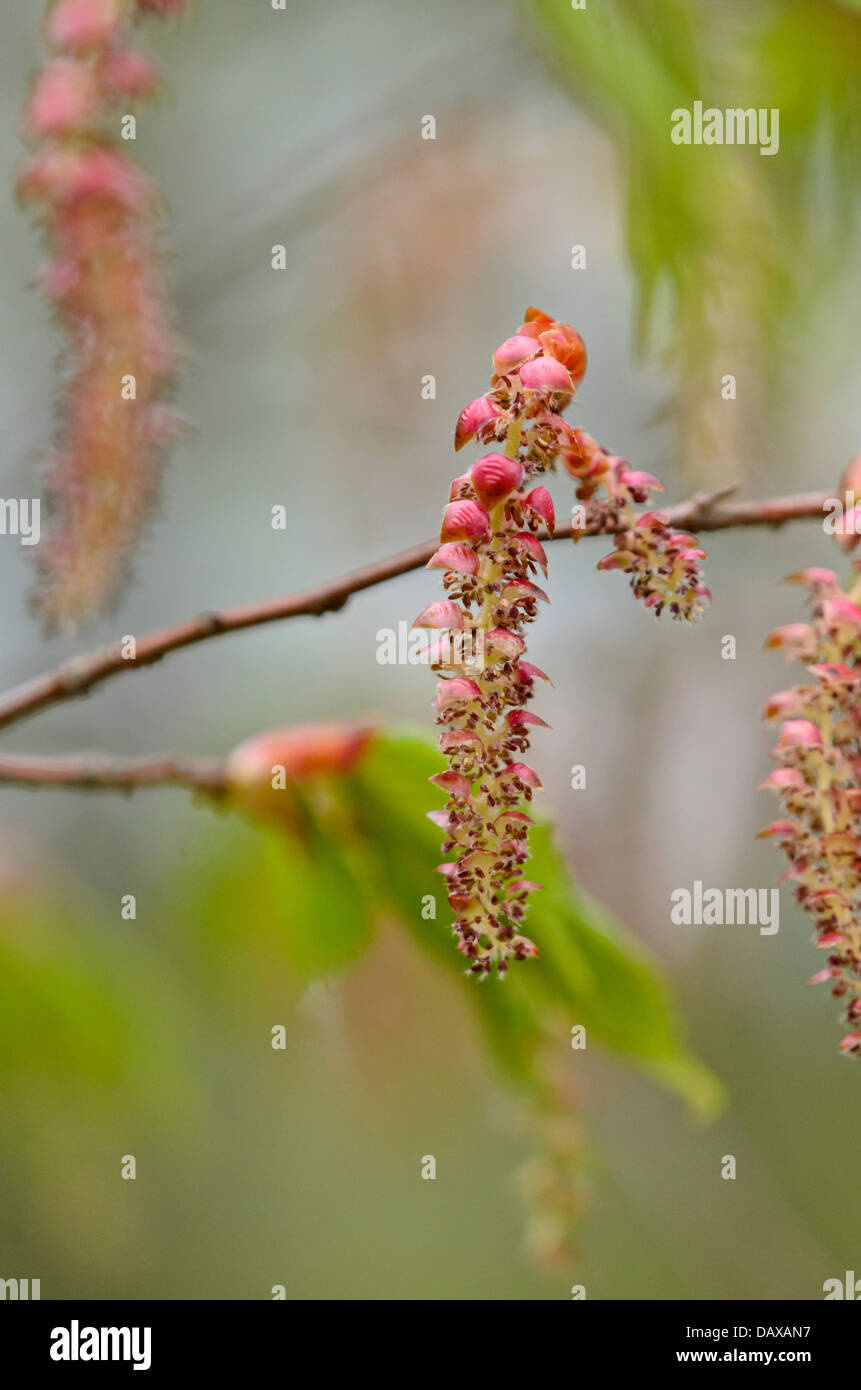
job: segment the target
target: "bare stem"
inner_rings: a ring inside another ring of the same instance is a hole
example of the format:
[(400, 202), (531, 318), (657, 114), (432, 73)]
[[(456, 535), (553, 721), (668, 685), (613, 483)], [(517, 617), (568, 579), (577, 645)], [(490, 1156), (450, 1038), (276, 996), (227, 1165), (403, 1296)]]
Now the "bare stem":
[(0, 759), (0, 782), (20, 786), (129, 791), (146, 786), (181, 785), (195, 791), (217, 796), (226, 792), (227, 786), (223, 764), (216, 760), (157, 755), (130, 759), (116, 759), (97, 754), (85, 754), (58, 758), (8, 755)]
[[(276, 599), (207, 613), (138, 638), (134, 660), (123, 657), (120, 642), (73, 659), (0, 697), (0, 728), (7, 727), (53, 705), (84, 694), (113, 676), (154, 664), (172, 652), (230, 632), (302, 616), (318, 616), (341, 609), (352, 595), (424, 566), (439, 544), (433, 539), (315, 587)], [(735, 488), (723, 488), (714, 493), (698, 493), (686, 502), (662, 509), (672, 527), (701, 532), (756, 526), (778, 526), (791, 521), (822, 516), (828, 493), (809, 493), (751, 502), (727, 503), (723, 500)], [(542, 541), (570, 538), (570, 528), (558, 526), (553, 536), (539, 532)], [(578, 538), (596, 531), (578, 532)]]
[[(352, 595), (425, 565), (437, 546), (437, 541), (429, 541), (319, 586), (286, 597), (209, 613), (137, 639), (135, 660), (124, 658), (119, 644), (80, 656), (0, 698), (0, 728), (16, 723), (45, 708), (83, 694), (112, 676), (157, 662), (170, 653), (222, 634), (299, 616), (317, 616), (340, 609)], [(94, 754), (52, 758), (19, 755), (0, 758), (0, 785), (129, 791), (146, 786), (178, 785), (213, 797), (225, 794), (227, 787), (223, 764), (216, 760), (162, 755), (123, 759)], [(671, 526), (701, 532), (752, 526), (777, 526), (793, 520), (821, 517), (829, 494), (811, 493), (746, 503), (727, 504), (724, 499), (735, 488), (723, 488), (713, 493), (702, 493), (664, 511)], [(541, 534), (543, 541), (570, 538), (570, 529), (559, 527), (553, 535)]]

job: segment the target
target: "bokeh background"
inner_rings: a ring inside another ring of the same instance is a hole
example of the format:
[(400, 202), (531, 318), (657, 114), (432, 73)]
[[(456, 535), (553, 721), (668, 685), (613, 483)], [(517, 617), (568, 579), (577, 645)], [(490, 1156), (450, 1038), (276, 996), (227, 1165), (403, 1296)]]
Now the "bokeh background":
[[(707, 538), (713, 605), (696, 628), (656, 622), (632, 601), (621, 576), (595, 574), (599, 545), (553, 546), (549, 610), (534, 630), (531, 655), (555, 680), (539, 707), (553, 727), (534, 754), (569, 867), (652, 952), (671, 981), (692, 1047), (727, 1089), (721, 1118), (697, 1125), (678, 1097), (598, 1045), (566, 1056), (590, 1184), (573, 1271), (542, 1268), (523, 1249), (524, 1207), (512, 1174), (533, 1150), (529, 1113), (489, 1060), (460, 981), (393, 923), (381, 922), (360, 959), (312, 984), (293, 967), (283, 909), (258, 868), (259, 832), (169, 789), (122, 796), (1, 791), (0, 1277), (41, 1277), (43, 1297), (266, 1298), (277, 1283), (294, 1299), (555, 1299), (582, 1282), (589, 1298), (822, 1298), (822, 1281), (861, 1266), (861, 1217), (850, 1177), (861, 1134), (858, 1067), (839, 1057), (835, 1005), (803, 983), (816, 967), (808, 926), (783, 890), (780, 932), (670, 925), (669, 894), (678, 886), (768, 887), (783, 869), (776, 851), (753, 838), (774, 807), (755, 787), (769, 767), (761, 703), (791, 679), (761, 641), (771, 626), (799, 618), (799, 594), (778, 581), (800, 565), (834, 563), (832, 544), (815, 523)], [(8, 537), (0, 545), (1, 680), (9, 686), (78, 651), (198, 612), (301, 588), (431, 535), (456, 466), (450, 438), (459, 408), (485, 388), (490, 354), (533, 303), (579, 328), (590, 365), (572, 413), (601, 442), (664, 479), (670, 499), (734, 481), (748, 497), (829, 487), (857, 451), (861, 6), (848, 0), (592, 1), (580, 12), (563, 0), (328, 0), (275, 13), (266, 0), (211, 0), (145, 36), (169, 77), (170, 97), (139, 116), (136, 154), (163, 184), (178, 321), (193, 353), (178, 398), (197, 430), (172, 456), (159, 508), (115, 612), (78, 633), (46, 639), (26, 611), (32, 557)], [(255, 730), (312, 719), (365, 717), (429, 730), (433, 681), (421, 667), (378, 665), (376, 631), (412, 618), (437, 591), (421, 571), (356, 597), (342, 613), (215, 640), (7, 733), (7, 751), (222, 754)], [(41, 261), (38, 239), (11, 194), (21, 154), (17, 115), (40, 57), (40, 5), (2, 0), (3, 323), (0, 332), (3, 497), (30, 496), (50, 436), (57, 342), (30, 282)], [(672, 146), (669, 111), (694, 102), (780, 108), (780, 152)], [(287, 1026), (286, 1052), (269, 1048), (272, 1023)], [(137, 1181), (120, 1181), (120, 1158), (137, 1156)], [(272, 244), (287, 246), (287, 271), (270, 269)], [(271, 530), (271, 507), (288, 507), (288, 531)], [(136, 894), (137, 920), (121, 920), (120, 897)], [(437, 1156), (437, 1181), (419, 1179), (425, 1153)], [(721, 400), (723, 374), (737, 376), (738, 399)], [(554, 484), (558, 512), (570, 506), (568, 480)], [(575, 763), (587, 765), (587, 789), (569, 787)], [(419, 138), (423, 115), (437, 118), (436, 141)], [(737, 1180), (720, 1179), (725, 1154), (737, 1156)], [(721, 660), (723, 635), (736, 637), (737, 660)], [(586, 269), (571, 269), (572, 245), (586, 246)], [(424, 375), (436, 376), (436, 400), (421, 399)]]

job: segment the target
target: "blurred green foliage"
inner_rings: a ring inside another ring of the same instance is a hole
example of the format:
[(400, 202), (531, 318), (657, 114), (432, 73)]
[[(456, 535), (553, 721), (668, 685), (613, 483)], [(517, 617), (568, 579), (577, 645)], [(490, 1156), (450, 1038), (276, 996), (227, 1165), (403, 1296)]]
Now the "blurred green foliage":
[[(793, 308), (795, 294), (823, 290), (823, 275), (836, 276), (850, 244), (848, 220), (857, 214), (861, 160), (861, 103), (857, 78), (861, 61), (861, 6), (824, 0), (747, 0), (746, 4), (655, 0), (646, 7), (634, 0), (607, 0), (580, 16), (558, 0), (527, 0), (546, 56), (560, 80), (612, 132), (622, 156), (627, 183), (627, 241), (640, 288), (640, 325), (645, 332), (660, 284), (671, 287), (679, 331), (704, 325), (730, 258), (736, 274), (756, 282), (758, 292), (746, 305), (764, 330), (778, 328), (771, 314)], [(670, 112), (698, 100), (710, 107), (777, 107), (780, 114), (780, 157), (765, 158), (745, 147), (675, 146), (670, 141)], [(815, 201), (810, 197), (817, 164), (828, 172)], [(749, 225), (746, 219), (758, 205), (762, 223)]]
[[(425, 818), (441, 794), (426, 781), (441, 759), (423, 739), (401, 733), (376, 737), (350, 775), (318, 778), (273, 795), (272, 816), (255, 806), (253, 831), (244, 831), (230, 812), (221, 816), (207, 850), (164, 888), (170, 908), (154, 931), (136, 920), (112, 926), (81, 895), (7, 885), (0, 923), (0, 1122), (15, 1144), (6, 1154), (7, 1187), (17, 1163), (33, 1164), (36, 1149), (51, 1153), (59, 1133), (87, 1151), (65, 1156), (65, 1181), (53, 1172), (53, 1195), (95, 1178), (88, 1165), (104, 1168), (101, 1180), (115, 1179), (121, 1146), (146, 1166), (167, 1163), (184, 1134), (216, 1124), (211, 1072), (217, 1061), (255, 1046), (257, 1061), (244, 1064), (250, 1078), (267, 1066), (266, 1018), (292, 1019), (310, 983), (353, 967), (381, 924), (395, 922), (452, 982), (464, 1009), (474, 1016), (501, 1078), (531, 1107), (533, 1142), (563, 1167), (565, 1191), (552, 1197), (567, 1215), (573, 1207), (568, 1188), (580, 1175), (580, 1162), (570, 1163), (572, 1100), (564, 1078), (572, 1025), (584, 1025), (589, 1045), (601, 1043), (677, 1091), (699, 1115), (713, 1115), (721, 1099), (717, 1082), (687, 1051), (657, 964), (600, 907), (573, 886), (545, 825), (535, 827), (533, 871), (545, 889), (533, 897), (530, 924), (542, 957), (513, 969), (503, 983), (469, 978), (446, 924), (447, 905), (436, 866), (440, 831)], [(430, 895), (441, 905), (437, 920), (424, 920), (421, 903)], [(41, 1193), (38, 1170), (26, 1174), (23, 1191)], [(547, 1198), (541, 1169), (538, 1196)]]
[[(677, 1089), (698, 1111), (710, 1115), (719, 1104), (719, 1089), (713, 1079), (687, 1052), (658, 966), (601, 907), (576, 887), (553, 845), (550, 827), (538, 824), (531, 833), (530, 873), (544, 888), (530, 899), (529, 929), (542, 952), (535, 968), (512, 968), (502, 985), (464, 980), (470, 1003), (478, 1012), (496, 1061), (518, 1080), (541, 1091), (541, 1077), (537, 1065), (544, 1031), (557, 1025), (556, 1044), (562, 1048), (573, 1024), (584, 1024), (589, 1037), (617, 1051)], [(423, 922), (420, 912), (421, 897), (433, 893), (443, 905), (443, 920), (449, 912), (434, 867), (439, 859), (439, 830), (426, 819), (426, 812), (439, 806), (439, 794), (427, 779), (442, 768), (441, 757), (422, 740), (406, 735), (380, 740), (356, 771), (356, 811), (360, 815), (368, 853), (377, 855), (381, 900), (391, 894), (392, 908), (424, 949), (432, 951), (444, 967), (463, 975), (465, 966), (443, 922)]]
[[(821, 1176), (857, 1145), (857, 1076), (833, 1056), (821, 999), (801, 990), (808, 930), (794, 915), (775, 942), (672, 939), (673, 964), (700, 1047), (732, 1079), (733, 1115), (709, 1130), (680, 1126), (676, 1100), (643, 1083), (651, 1072), (704, 1113), (715, 1109), (718, 1087), (687, 1051), (656, 963), (567, 877), (544, 826), (536, 831), (531, 929), (543, 952), (500, 985), (469, 980), (447, 929), (436, 864), (440, 834), (421, 817), (439, 798), (422, 780), (437, 765), (428, 746), (408, 737), (382, 741), (351, 783), (305, 789), (299, 832), (198, 810), (174, 817), (170, 793), (153, 793), (163, 824), (136, 800), (119, 813), (47, 794), (27, 803), (40, 866), (20, 881), (0, 870), (0, 1273), (43, 1277), (43, 1296), (265, 1297), (276, 1278), (295, 1296), (560, 1297), (517, 1262), (518, 1216), (507, 1178), (525, 1148), (497, 1123), (500, 1094), (476, 1063), (475, 1033), (533, 1119), (558, 1103), (558, 1077), (592, 1089), (589, 1123), (608, 1162), (590, 1213), (589, 1297), (817, 1297), (822, 1279), (853, 1263), (859, 1233), (851, 1204), (823, 1196)], [(524, 64), (508, 6), (373, 6), (372, 20), (347, 3), (299, 14), (282, 47), (272, 42), (268, 12), (213, 0), (197, 23), (159, 38), (175, 97), (140, 132), (147, 165), (172, 187), (186, 328), (205, 360), (185, 386), (207, 447), (175, 472), (155, 563), (144, 566), (121, 630), (210, 603), (240, 575), (249, 596), (304, 582), (321, 553), (315, 528), (300, 529), (288, 554), (255, 527), (284, 482), (284, 421), (291, 420), (289, 475), (297, 515), (320, 515), (336, 484), (354, 503), (331, 537), (356, 562), (394, 548), (440, 490), (425, 462), (441, 436), (411, 409), (415, 374), (456, 339), (470, 372), (498, 324), (503, 269), (524, 285), (541, 268), (563, 302), (571, 283), (558, 237), (593, 193), (608, 246), (616, 224), (610, 158), (620, 167), (642, 347), (666, 347), (678, 382), (686, 465), (726, 481), (744, 459), (727, 447), (728, 475), (706, 456), (717, 367), (748, 365), (746, 396), (758, 409), (753, 376), (783, 369), (795, 391), (792, 425), (817, 438), (824, 412), (808, 381), (812, 360), (845, 352), (834, 302), (857, 237), (859, 2), (822, 0), (602, 0), (575, 14), (566, 0), (515, 0), (542, 55), (574, 102), (547, 100), (544, 68)], [(705, 644), (669, 659), (660, 632), (639, 645), (589, 590), (600, 680), (630, 689), (611, 726), (637, 795), (601, 797), (571, 840), (588, 847), (590, 877), (611, 884), (622, 852), (637, 890), (637, 929), (659, 935), (663, 884), (688, 881), (716, 845), (732, 882), (773, 871), (737, 848), (751, 836), (750, 711), (771, 686), (741, 664), (719, 685)], [(361, 673), (348, 691), (339, 674), (361, 670), (374, 622), (319, 633), (274, 631), (247, 663), (217, 651), (54, 724), (64, 746), (187, 743), (191, 710), (200, 742), (223, 748), (237, 721), (264, 722), (287, 688), (296, 718), (399, 702), (398, 692)], [(32, 338), (31, 237), (9, 213), (10, 281), (22, 286), (8, 332), (10, 461), (43, 446), (52, 346)], [(724, 537), (714, 560), (721, 627), (759, 641), (767, 578), (798, 565), (796, 533), (754, 550), (748, 537)], [(717, 105), (781, 106), (781, 153), (671, 146), (670, 110), (698, 99)], [(38, 51), (38, 15), (18, 6), (8, 51), (8, 171), (20, 159), (15, 116)], [(434, 183), (415, 154), (416, 91), (438, 101), (437, 75), (450, 82), (448, 160)], [(356, 346), (370, 333), (383, 368), (361, 383), (361, 409), (331, 410), (332, 356), (347, 333), (340, 387), (348, 392)], [(624, 354), (609, 417), (646, 454), (652, 441)], [(558, 640), (566, 703), (602, 747), (579, 650)], [(269, 278), (242, 280), (288, 227), (300, 293), (273, 295)], [(578, 187), (557, 154), (585, 130), (577, 108), (587, 108), (612, 138), (588, 145), (595, 164)], [(611, 256), (589, 349), (615, 342), (603, 303), (629, 269)], [(807, 487), (813, 451), (780, 458), (786, 487)], [(301, 433), (312, 381), (326, 418), (326, 467), (318, 467), (319, 413)], [(139, 921), (120, 922), (112, 892), (139, 883)], [(695, 858), (656, 858), (698, 819)], [(573, 1020), (606, 1046), (579, 1058), (566, 1045)], [(444, 1151), (439, 1184), (415, 1180), (424, 1147)], [(557, 211), (522, 237), (524, 190), (549, 209)], [(20, 624), (15, 669), (22, 679), (39, 661)], [(738, 1184), (717, 1177), (724, 1151), (741, 1157)], [(119, 1181), (120, 1156), (138, 1154), (138, 1182)], [(668, 762), (687, 783), (675, 797), (662, 794)], [(288, 1026), (287, 1056), (271, 1051), (269, 1029)], [(24, 582), (16, 570), (5, 591), (17, 617)], [(423, 893), (439, 893), (439, 920), (421, 919)], [(814, 335), (807, 310), (816, 297), (828, 332)], [(367, 115), (377, 98), (392, 107), (389, 125)], [(481, 224), (509, 259), (482, 252)], [(321, 103), (313, 89), (323, 69), (335, 74)], [(18, 827), (19, 791), (7, 792), (9, 824)], [(213, 108), (212, 90), (249, 96)], [(533, 131), (518, 154), (514, 125)], [(475, 64), (476, 30), (491, 38)], [(654, 707), (673, 728), (662, 742)], [(211, 495), (199, 510), (202, 470)]]
[[(626, 241), (638, 289), (637, 338), (641, 348), (661, 346), (677, 377), (681, 454), (689, 470), (718, 480), (737, 477), (739, 461), (753, 468), (762, 442), (755, 435), (756, 411), (746, 412), (735, 437), (717, 392), (722, 370), (745, 376), (748, 399), (755, 378), (768, 390), (807, 366), (817, 303), (838, 290), (854, 252), (858, 223), (861, 152), (861, 9), (837, 0), (697, 0), (605, 0), (576, 13), (565, 0), (524, 0), (525, 12), (544, 59), (560, 82), (610, 133), (624, 173)], [(677, 146), (670, 141), (671, 114), (677, 107), (691, 110), (696, 100), (705, 107), (779, 110), (779, 153), (763, 158), (756, 147), (724, 145)], [(819, 349), (839, 364), (848, 345), (833, 335)]]

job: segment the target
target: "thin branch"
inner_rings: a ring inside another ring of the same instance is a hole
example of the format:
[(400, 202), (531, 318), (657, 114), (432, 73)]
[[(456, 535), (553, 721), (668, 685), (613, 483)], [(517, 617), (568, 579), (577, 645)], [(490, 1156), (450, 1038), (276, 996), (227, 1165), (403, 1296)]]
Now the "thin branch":
[(749, 527), (769, 526), (774, 528), (795, 520), (824, 517), (826, 505), (833, 500), (834, 492), (805, 493), (757, 501), (724, 504), (722, 499), (738, 489), (733, 486), (710, 493), (698, 493), (687, 502), (660, 509), (667, 517), (670, 524), (685, 530), (702, 532)]
[(127, 791), (146, 786), (181, 785), (196, 791), (216, 795), (224, 793), (227, 788), (223, 764), (217, 760), (164, 756), (117, 759), (95, 754), (53, 758), (24, 755), (0, 757), (0, 783), (37, 787), (51, 786), (81, 790), (104, 789)]
[[(75, 658), (0, 697), (0, 729), (53, 705), (86, 693), (96, 685), (118, 674), (156, 663), (170, 653), (226, 633), (302, 616), (318, 616), (341, 609), (352, 595), (424, 566), (438, 545), (438, 541), (428, 541), (336, 579), (285, 597), (208, 613), (137, 639), (135, 659), (124, 658), (120, 643)], [(829, 493), (810, 493), (751, 502), (727, 503), (722, 499), (735, 488), (723, 488), (714, 493), (699, 493), (684, 503), (661, 509), (673, 527), (702, 532), (753, 526), (777, 526), (795, 520), (822, 516)], [(553, 536), (542, 535), (542, 539), (562, 540), (571, 537), (570, 528), (559, 526)], [(599, 534), (592, 528), (583, 535)]]

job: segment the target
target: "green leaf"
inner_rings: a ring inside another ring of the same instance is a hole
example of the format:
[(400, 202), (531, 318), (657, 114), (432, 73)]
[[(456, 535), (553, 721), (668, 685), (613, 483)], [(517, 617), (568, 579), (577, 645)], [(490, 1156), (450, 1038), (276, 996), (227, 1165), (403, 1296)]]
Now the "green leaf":
[[(575, 887), (545, 825), (537, 825), (532, 832), (530, 874), (545, 887), (530, 900), (529, 930), (542, 952), (538, 960), (511, 970), (504, 982), (464, 980), (498, 1060), (508, 1072), (524, 1081), (534, 1080), (534, 1064), (550, 1018), (559, 1013), (570, 1025), (584, 1024), (590, 1037), (626, 1057), (678, 1092), (700, 1115), (714, 1115), (722, 1100), (720, 1084), (690, 1053), (683, 1041), (670, 994), (657, 965), (647, 951), (593, 899)], [(379, 740), (366, 756), (353, 776), (369, 842), (381, 841), (380, 881), (405, 925), (448, 968), (464, 977), (464, 962), (445, 926), (450, 917), (440, 877), (433, 870), (440, 857), (438, 828), (426, 820), (425, 812), (440, 805), (440, 794), (426, 779), (441, 768), (441, 757), (422, 740), (404, 733)], [(440, 908), (435, 922), (422, 919), (420, 906), (426, 894), (433, 894)]]
[(283, 924), (286, 955), (297, 970), (311, 976), (328, 974), (355, 959), (370, 941), (373, 927), (373, 904), (368, 879), (350, 861), (345, 847), (319, 833), (309, 845), (287, 835), (270, 833), (266, 836), (264, 864), (269, 886), (278, 916)]
[[(259, 959), (260, 972), (271, 971), (271, 959), (280, 957), (298, 976), (315, 977), (331, 974), (357, 958), (371, 939), (375, 916), (374, 891), (362, 850), (340, 815), (334, 824), (326, 822), (299, 798), (286, 791), (280, 793), (292, 814), (272, 822), (253, 817), (255, 835), (238, 843), (228, 835), (224, 844), (218, 844), (202, 878), (206, 890), (195, 908), (189, 901), (188, 912), (194, 911), (207, 945), (207, 955), (200, 967), (221, 978), (227, 965), (226, 987), (232, 991), (245, 979), (257, 994), (267, 984), (245, 968)], [(333, 791), (327, 787), (327, 803), (336, 810)], [(181, 882), (173, 894), (188, 896)], [(193, 892), (199, 895), (201, 886), (195, 882)]]
[(35, 895), (4, 901), (0, 915), (0, 1085), (5, 1087), (12, 1081), (61, 1075), (99, 1084), (114, 1082), (123, 1072), (128, 1056), (128, 1027), (122, 1016), (107, 972), (101, 969), (88, 942), (81, 937), (71, 914), (61, 908), (54, 912)]

